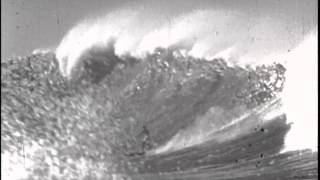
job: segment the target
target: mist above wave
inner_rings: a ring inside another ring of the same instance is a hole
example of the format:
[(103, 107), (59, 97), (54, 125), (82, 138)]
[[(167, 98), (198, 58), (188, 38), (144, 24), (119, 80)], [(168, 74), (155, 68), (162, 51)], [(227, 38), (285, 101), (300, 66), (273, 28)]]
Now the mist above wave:
[[(309, 32), (315, 28), (296, 18), (283, 14), (272, 14), (253, 16), (245, 12), (231, 10), (199, 9), (186, 13), (170, 16), (163, 15), (146, 8), (134, 9), (128, 8), (110, 12), (109, 14), (83, 20), (69, 31), (56, 49), (56, 56), (59, 62), (60, 70), (64, 76), (71, 77), (73, 72), (77, 71), (79, 63), (90, 61), (97, 62), (87, 66), (99, 66), (102, 72), (104, 68), (111, 70), (116, 63), (134, 59), (141, 61), (149, 59), (145, 57), (159, 53), (158, 48), (166, 49), (173, 52), (184, 59), (205, 60), (209, 61), (214, 59), (223, 58), (229, 66), (235, 65), (240, 66), (264, 64), (268, 64), (275, 61), (283, 63), (287, 67), (292, 69), (288, 72), (293, 72), (294, 67), (302, 67), (303, 74), (308, 74), (312, 77), (312, 62), (307, 62), (310, 66), (300, 66), (299, 63), (305, 64), (301, 61), (303, 55), (309, 59), (314, 57), (313, 53), (300, 51), (311, 44), (301, 43)], [(299, 123), (292, 113), (292, 109), (299, 109), (300, 104), (290, 102), (296, 96), (294, 92), (301, 82), (293, 81), (296, 77), (295, 73), (289, 73), (288, 77), (290, 81), (283, 96), (287, 114), (289, 114), (289, 121)], [(305, 85), (314, 93), (316, 86), (309, 83)], [(310, 117), (310, 113), (303, 111), (300, 116)], [(294, 129), (300, 129), (304, 126), (294, 125)], [(309, 103), (315, 98), (307, 98)], [(297, 148), (299, 143), (295, 145), (287, 145)], [(313, 134), (309, 139), (316, 139)], [(311, 132), (317, 132), (314, 128)], [(309, 125), (313, 124), (311, 119)], [(312, 114), (316, 113), (313, 109)]]
[(56, 56), (59, 61), (61, 72), (66, 76), (70, 75), (74, 66), (81, 60), (90, 49), (97, 48), (110, 48), (110, 45), (114, 46), (115, 55), (120, 56), (129, 55), (138, 58), (143, 58), (148, 54), (153, 53), (156, 48), (169, 48), (179, 50), (185, 55), (210, 60), (221, 57), (233, 64), (252, 64), (269, 55), (282, 53), (294, 47), (302, 40), (304, 35), (300, 33), (301, 27), (297, 24), (293, 23), (286, 17), (281, 15), (277, 16), (259, 16), (253, 17), (245, 12), (226, 10), (200, 9), (174, 16), (165, 16), (160, 14), (154, 13), (149, 9), (121, 9), (99, 17), (89, 18), (83, 20), (69, 31), (56, 49)]

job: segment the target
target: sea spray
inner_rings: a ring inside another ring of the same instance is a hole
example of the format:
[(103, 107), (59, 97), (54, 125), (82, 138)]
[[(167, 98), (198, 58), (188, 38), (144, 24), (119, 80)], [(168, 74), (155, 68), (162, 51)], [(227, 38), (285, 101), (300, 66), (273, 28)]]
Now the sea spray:
[(308, 148), (317, 151), (318, 117), (318, 96), (317, 92), (318, 82), (317, 73), (318, 69), (317, 62), (318, 57), (317, 54), (317, 33), (313, 32), (305, 38), (305, 40), (295, 49), (290, 54), (287, 58), (287, 71), (286, 82), (282, 98), (284, 102), (284, 106), (288, 119), (288, 121), (292, 123), (292, 130), (287, 134), (285, 143), (286, 143), (285, 151)]
[[(101, 56), (99, 53), (103, 54), (103, 49), (110, 50), (110, 45), (114, 50), (114, 54), (119, 57), (126, 55), (132, 56), (139, 59), (145, 59), (146, 55), (152, 53), (158, 48), (166, 48), (181, 52), (188, 56), (210, 60), (217, 58), (224, 58), (229, 65), (250, 66), (265, 64), (269, 64), (274, 61), (286, 63), (289, 69), (287, 86), (285, 94), (292, 94), (293, 89), (312, 86), (309, 93), (304, 94), (314, 94), (314, 88), (316, 86), (309, 83), (306, 86), (297, 84), (296, 78), (310, 75), (310, 79), (314, 79), (315, 75), (315, 70), (311, 69), (302, 69), (298, 72), (292, 73), (299, 62), (304, 67), (315, 67), (315, 62), (310, 62), (306, 60), (310, 57), (314, 59), (315, 54), (314, 44), (309, 49), (305, 47), (309, 45), (298, 45), (303, 39), (307, 31), (304, 28), (305, 33), (298, 33), (302, 30), (297, 24), (282, 20), (271, 16), (265, 17), (252, 17), (248, 19), (248, 15), (241, 12), (233, 12), (224, 10), (200, 9), (194, 11), (166, 19), (160, 16), (154, 15), (150, 18), (145, 15), (146, 11), (139, 12), (132, 10), (124, 10), (112, 12), (104, 16), (98, 18), (86, 19), (70, 30), (56, 49), (56, 56), (59, 62), (62, 74), (70, 77), (74, 69), (80, 61), (89, 57), (93, 58)], [(302, 106), (299, 102), (289, 103), (291, 95), (284, 95), (284, 101), (286, 105), (288, 117), (290, 122), (296, 122), (298, 116), (291, 113), (300, 111), (296, 110), (292, 110), (293, 106)], [(315, 43), (314, 40), (307, 40), (307, 43)], [(312, 110), (311, 120), (316, 112)], [(290, 33), (287, 32), (289, 27), (291, 28)], [(317, 99), (314, 97), (304, 99)], [(311, 127), (315, 123), (309, 123)], [(293, 32), (297, 32), (293, 37)], [(94, 50), (99, 48), (99, 52)], [(96, 55), (91, 53), (96, 51)], [(301, 80), (301, 83), (307, 81)], [(301, 112), (300, 114), (309, 114)], [(299, 116), (301, 120), (303, 116)]]
[[(198, 9), (190, 12), (170, 17), (164, 17), (160, 15), (149, 15), (150, 11), (121, 10), (108, 13), (107, 15), (96, 18), (89, 18), (82, 21), (68, 32), (56, 49), (57, 60), (59, 60), (61, 72), (66, 76), (70, 76), (73, 69), (76, 65), (89, 50), (93, 48), (109, 48), (110, 40), (114, 40), (114, 51), (118, 56), (129, 55), (138, 58), (144, 58), (147, 54), (152, 53), (157, 48), (172, 48), (181, 51), (185, 51), (188, 56), (210, 60), (219, 56), (227, 57), (228, 61), (234, 64), (252, 64), (258, 62), (265, 57), (271, 54), (277, 54), (285, 52), (289, 49), (294, 48), (303, 38), (304, 34), (300, 33), (301, 27), (297, 24), (293, 23), (284, 17), (276, 17), (271, 16), (267, 17), (253, 17), (243, 12), (226, 10)], [(291, 28), (291, 33), (288, 33), (288, 28)], [(294, 36), (291, 34), (296, 32)]]

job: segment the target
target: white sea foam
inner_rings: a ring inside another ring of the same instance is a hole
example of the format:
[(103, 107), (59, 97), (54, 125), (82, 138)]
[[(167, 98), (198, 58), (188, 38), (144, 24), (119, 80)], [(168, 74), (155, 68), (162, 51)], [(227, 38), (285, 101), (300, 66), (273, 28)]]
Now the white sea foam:
[[(305, 37), (310, 29), (296, 22), (292, 22), (285, 17), (277, 16), (260, 16), (254, 17), (242, 12), (223, 10), (201, 9), (172, 17), (166, 17), (159, 15), (152, 15), (151, 11), (128, 10), (115, 11), (97, 18), (85, 19), (69, 31), (56, 49), (56, 56), (59, 62), (61, 72), (66, 76), (70, 76), (72, 71), (83, 55), (93, 48), (109, 48), (110, 45), (114, 46), (115, 54), (119, 56), (128, 54), (140, 58), (144, 57), (148, 53), (152, 53), (156, 47), (180, 49), (186, 55), (209, 60), (221, 57), (226, 59), (228, 63), (240, 65), (270, 63), (276, 61), (285, 63), (288, 70), (288, 78), (283, 96), (286, 111), (289, 122), (293, 122), (293, 126), (286, 139), (286, 150), (306, 148), (315, 148), (317, 144), (317, 96), (316, 92), (317, 82), (317, 57), (316, 34), (309, 36), (303, 43), (298, 45)], [(111, 39), (115, 44), (110, 44)]]
[(284, 107), (287, 114), (288, 121), (292, 123), (292, 127), (286, 137), (284, 151), (309, 148), (315, 151), (319, 150), (318, 149), (318, 94), (317, 95), (318, 81), (317, 74), (318, 70), (317, 66), (318, 60), (318, 56), (317, 51), (318, 47), (317, 43), (317, 39), (318, 34), (315, 32), (306, 37), (306, 38), (287, 58), (287, 72), (285, 88), (282, 97), (284, 101)]
[[(143, 57), (148, 53), (152, 53), (154, 49), (158, 47), (167, 48), (173, 48), (186, 51), (187, 55), (199, 58), (205, 58), (209, 60), (215, 57), (221, 56), (225, 58), (230, 62), (238, 64), (252, 64), (270, 55), (276, 55), (294, 47), (304, 36), (299, 25), (284, 20), (278, 17), (252, 17), (245, 13), (241, 12), (225, 10), (200, 9), (171, 17), (167, 17), (157, 14), (153, 15), (150, 11), (144, 10), (123, 10), (115, 11), (101, 17), (86, 19), (82, 21), (68, 32), (56, 49), (56, 55), (60, 63), (60, 69), (65, 76), (69, 76), (73, 68), (81, 58), (88, 50), (96, 47), (103, 48), (107, 48), (111, 45), (115, 47), (115, 53), (119, 56), (127, 54), (137, 57)], [(116, 41), (112, 45), (109, 40)], [(289, 27), (291, 33), (287, 32)]]

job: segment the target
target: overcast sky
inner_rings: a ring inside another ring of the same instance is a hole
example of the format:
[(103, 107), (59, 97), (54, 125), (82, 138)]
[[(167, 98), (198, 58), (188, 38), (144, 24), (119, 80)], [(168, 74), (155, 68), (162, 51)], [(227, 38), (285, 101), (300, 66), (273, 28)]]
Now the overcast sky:
[(198, 8), (231, 9), (238, 11), (246, 12), (252, 16), (274, 14), (288, 14), (288, 21), (295, 21), (305, 27), (313, 26), (317, 25), (317, 0), (263, 0), (209, 0), (205, 1), (195, 0), (149, 0), (144, 1), (122, 0), (1, 0), (1, 59), (13, 56), (29, 54), (33, 49), (38, 48), (55, 47), (69, 29), (84, 17), (94, 14), (105, 14), (115, 9), (141, 6), (145, 6), (161, 13), (168, 14), (169, 17), (180, 13), (187, 12), (193, 9)]

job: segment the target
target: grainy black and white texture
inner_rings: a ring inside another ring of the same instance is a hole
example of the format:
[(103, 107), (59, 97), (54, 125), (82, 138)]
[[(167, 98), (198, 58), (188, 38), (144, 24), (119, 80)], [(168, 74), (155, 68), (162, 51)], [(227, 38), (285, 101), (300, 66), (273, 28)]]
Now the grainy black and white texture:
[[(300, 1), (296, 0), (266, 1), (259, 0), (227, 1), (151, 1), (127, 2), (116, 8), (117, 1), (86, 1), (80, 0), (76, 3), (46, 0), (14, 1), (4, 0), (5, 10), (1, 35), (4, 54), (1, 58), (1, 176), (4, 180), (186, 180), (285, 180), (318, 179), (318, 154), (316, 140), (317, 126), (316, 89), (317, 39), (317, 13), (314, 5), (318, 3), (313, 0)], [(18, 57), (7, 58), (12, 53), (22, 55)], [(35, 48), (39, 48), (30, 53), (25, 53)], [(73, 28), (69, 27), (79, 20)]]
[[(143, 61), (131, 58), (124, 63), (112, 63), (114, 59), (105, 59), (101, 65), (93, 60), (86, 60), (74, 79), (68, 80), (61, 76), (54, 54), (34, 55), (19, 59), (11, 59), (1, 64), (1, 116), (2, 120), (1, 151), (17, 152), (34, 163), (29, 170), (29, 179), (185, 179), (318, 179), (318, 153), (305, 150), (279, 153), (284, 144), (284, 137), (291, 127), (286, 122), (286, 114), (281, 114), (265, 121), (264, 114), (278, 106), (281, 101), (276, 94), (282, 90), (282, 86), (276, 87), (277, 82), (272, 82), (269, 77), (276, 75), (275, 81), (285, 82), (285, 68), (280, 64), (252, 68), (228, 67), (222, 59), (210, 62), (174, 56), (171, 51), (159, 49), (157, 53), (150, 55)], [(181, 130), (189, 128), (184, 136), (188, 139), (199, 134), (197, 128), (211, 133), (202, 138), (207, 140), (192, 146), (160, 153), (152, 151), (167, 142)], [(37, 142), (41, 145), (32, 156), (28, 156), (29, 152), (23, 150), (23, 145), (28, 146), (33, 142)], [(231, 125), (230, 121), (244, 112), (249, 113), (242, 120)]]

